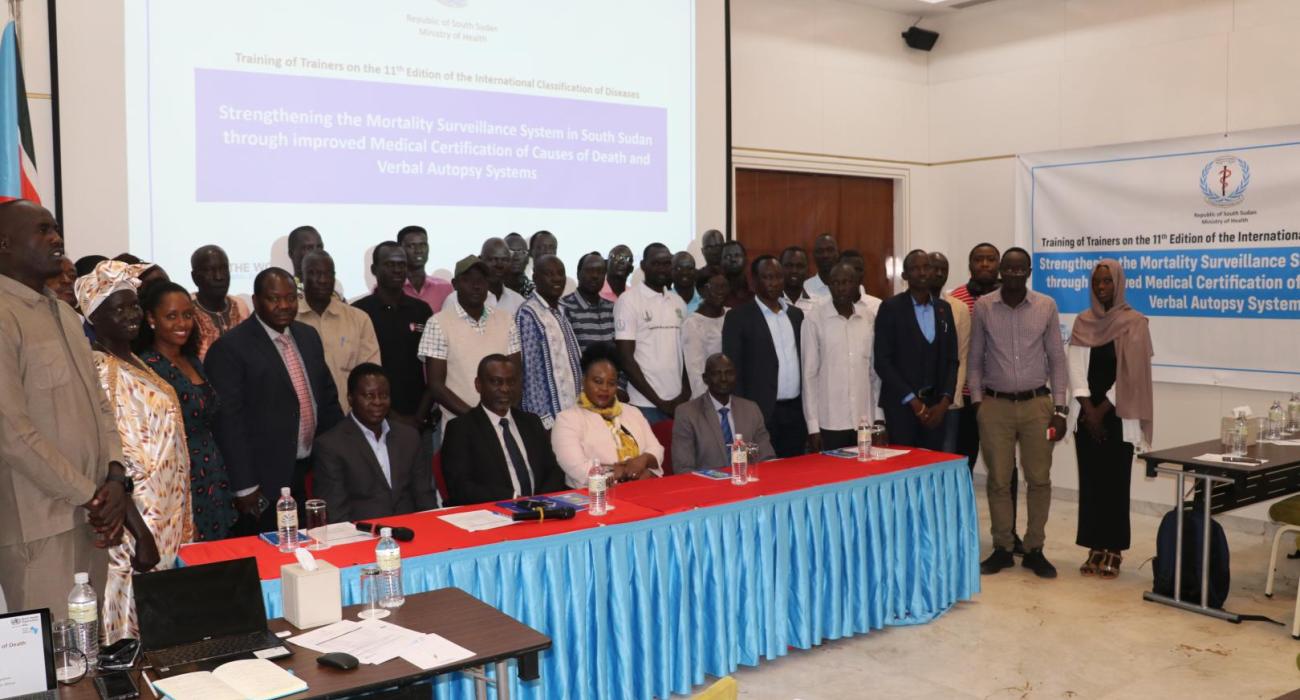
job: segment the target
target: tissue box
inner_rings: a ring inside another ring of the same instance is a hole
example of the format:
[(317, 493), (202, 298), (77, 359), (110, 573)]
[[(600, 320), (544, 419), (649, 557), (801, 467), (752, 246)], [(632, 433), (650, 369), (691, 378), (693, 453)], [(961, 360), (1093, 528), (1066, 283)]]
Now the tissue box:
[[(1246, 444), (1248, 447), (1257, 444), (1262, 429), (1261, 425), (1262, 419), (1257, 417), (1247, 418), (1247, 435)], [(1225, 446), (1230, 445), (1230, 437), (1235, 428), (1235, 417), (1223, 417), (1221, 420), (1221, 444)]]
[(340, 621), (342, 616), (340, 571), (328, 562), (316, 560), (317, 568), (313, 571), (307, 571), (298, 563), (282, 565), (281, 571), (282, 602), (285, 619), (299, 629), (308, 629)]

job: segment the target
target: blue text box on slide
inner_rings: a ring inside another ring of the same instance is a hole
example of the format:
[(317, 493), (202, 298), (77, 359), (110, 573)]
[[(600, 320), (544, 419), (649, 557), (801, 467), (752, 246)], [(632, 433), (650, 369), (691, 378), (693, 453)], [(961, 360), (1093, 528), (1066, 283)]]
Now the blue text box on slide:
[(1120, 253), (1101, 252), (1037, 253), (1035, 257), (1033, 287), (1055, 299), (1061, 313), (1076, 314), (1088, 308), (1090, 276), (1095, 263), (1103, 258), (1115, 258), (1124, 267), (1127, 279), (1125, 300), (1139, 312), (1151, 316), (1263, 319), (1300, 319), (1300, 247), (1266, 247), (1260, 248), (1157, 250), (1131, 250)]

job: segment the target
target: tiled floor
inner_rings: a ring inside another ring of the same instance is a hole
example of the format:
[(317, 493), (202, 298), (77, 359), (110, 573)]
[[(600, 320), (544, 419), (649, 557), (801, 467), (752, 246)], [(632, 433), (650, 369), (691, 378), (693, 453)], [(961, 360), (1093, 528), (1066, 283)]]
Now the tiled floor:
[[(983, 579), (983, 591), (973, 601), (961, 603), (938, 620), (919, 627), (894, 628), (828, 644), (736, 672), (742, 699), (953, 698), (1270, 698), (1300, 687), (1300, 642), (1289, 637), (1300, 561), (1285, 561), (1280, 565), (1275, 599), (1262, 596), (1270, 539), (1229, 530), (1233, 588), (1225, 608), (1235, 612), (1264, 614), (1286, 623), (1286, 627), (1257, 622), (1234, 624), (1142, 601), (1142, 592), (1151, 586), (1151, 567), (1158, 517), (1133, 515), (1133, 548), (1127, 553), (1120, 578), (1109, 582), (1079, 576), (1077, 568), (1087, 553), (1073, 544), (1077, 505), (1057, 499), (1049, 522), (1047, 555), (1061, 573), (1055, 581), (1039, 580), (1020, 566)], [(987, 515), (982, 488), (977, 488), (984, 554), (988, 552)]]

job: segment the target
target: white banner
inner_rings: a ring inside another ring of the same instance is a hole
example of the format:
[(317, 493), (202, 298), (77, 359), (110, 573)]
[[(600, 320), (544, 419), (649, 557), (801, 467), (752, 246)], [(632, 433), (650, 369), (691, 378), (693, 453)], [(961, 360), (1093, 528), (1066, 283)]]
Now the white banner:
[(1118, 258), (1127, 273), (1127, 302), (1151, 319), (1156, 381), (1233, 386), (1282, 392), (1300, 390), (1300, 127), (1024, 155), (1018, 158), (1016, 241), (1034, 254), (1032, 287), (1056, 299), (1066, 328), (1088, 304), (1091, 268), (1100, 257)]

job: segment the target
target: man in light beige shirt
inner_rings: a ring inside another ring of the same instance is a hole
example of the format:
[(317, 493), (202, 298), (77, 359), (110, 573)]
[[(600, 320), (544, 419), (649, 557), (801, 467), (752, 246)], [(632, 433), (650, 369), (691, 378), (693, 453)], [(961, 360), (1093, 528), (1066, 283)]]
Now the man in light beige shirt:
[[(381, 364), (379, 346), (372, 322), (365, 312), (349, 305), (334, 295), (335, 265), (329, 254), (321, 249), (307, 254), (302, 261), (303, 294), (300, 299), (297, 320), (313, 327), (319, 334), (324, 347), (325, 361), (337, 387), (346, 387), (350, 370), (363, 363)], [(339, 391), (339, 401), (344, 414), (350, 410), (345, 392)]]
[(131, 503), (114, 413), (99, 382), (77, 313), (44, 288), (44, 279), (59, 272), (64, 251), (61, 231), (49, 211), (30, 201), (18, 200), (0, 204), (0, 430), (0, 584), (13, 610), (49, 607), (60, 617), (76, 571), (85, 571), (102, 597), (107, 564), (104, 546), (118, 541)]

